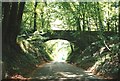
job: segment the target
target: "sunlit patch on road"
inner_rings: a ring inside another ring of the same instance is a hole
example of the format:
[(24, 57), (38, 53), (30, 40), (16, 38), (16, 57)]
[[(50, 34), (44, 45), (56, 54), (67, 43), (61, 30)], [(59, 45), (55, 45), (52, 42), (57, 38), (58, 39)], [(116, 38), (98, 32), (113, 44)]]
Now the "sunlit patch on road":
[(81, 74), (78, 75), (71, 72), (57, 72), (57, 74), (67, 78), (77, 78), (85, 75), (82, 74), (80, 75)]

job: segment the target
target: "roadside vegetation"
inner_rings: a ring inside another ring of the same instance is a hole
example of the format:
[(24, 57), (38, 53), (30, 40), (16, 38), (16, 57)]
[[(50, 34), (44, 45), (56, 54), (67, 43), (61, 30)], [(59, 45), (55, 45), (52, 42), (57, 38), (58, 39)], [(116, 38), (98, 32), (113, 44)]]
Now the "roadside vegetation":
[[(93, 73), (103, 78), (118, 78), (119, 69), (120, 69), (119, 63), (120, 55), (120, 48), (119, 50), (120, 43), (119, 39), (120, 31), (120, 2), (37, 2), (33, 0), (33, 2), (2, 2), (2, 66), (3, 71), (2, 74), (3, 79), (6, 78), (11, 78), (11, 77), (15, 78), (19, 77), (20, 78), (27, 79), (23, 77), (25, 77), (29, 76), (29, 75), (33, 70), (37, 68), (42, 64), (52, 61), (66, 61), (66, 62), (77, 66)], [(64, 33), (55, 33), (56, 29), (57, 31), (61, 31)], [(54, 36), (54, 35), (58, 36), (54, 39), (49, 39)], [(69, 34), (65, 33), (67, 32), (71, 33)], [(70, 40), (66, 39), (69, 38)]]

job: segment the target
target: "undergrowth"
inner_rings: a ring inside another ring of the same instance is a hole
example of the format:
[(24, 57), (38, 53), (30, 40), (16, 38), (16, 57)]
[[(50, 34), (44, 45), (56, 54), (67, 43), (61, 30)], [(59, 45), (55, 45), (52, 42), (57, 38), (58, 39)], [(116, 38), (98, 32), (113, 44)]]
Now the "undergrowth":
[(118, 76), (118, 72), (120, 68), (118, 63), (119, 61), (118, 57), (118, 53), (120, 53), (119, 45), (120, 46), (119, 38), (118, 36), (114, 36), (112, 37), (108, 37), (103, 40), (104, 39), (102, 39), (98, 41), (94, 42), (84, 50), (83, 50), (79, 56), (77, 56), (73, 55), (74, 59), (75, 57), (75, 61), (76, 63), (75, 64), (79, 67), (84, 68), (82, 69), (88, 70), (93, 73), (99, 76), (106, 78), (110, 77), (113, 78), (117, 78)]
[(43, 50), (45, 50), (43, 44), (42, 46), (43, 41), (45, 38), (41, 36), (39, 32), (36, 32), (31, 35), (29, 35), (29, 37), (22, 36), (18, 36), (16, 46), (20, 48), (13, 48), (9, 45), (8, 44), (7, 49), (10, 49), (6, 51), (7, 50), (3, 50), (3, 53), (7, 53), (3, 55), (3, 69), (4, 67), (2, 77), (5, 78), (10, 78), (8, 77), (13, 76), (17, 74), (20, 75), (18, 74), (25, 76), (26, 76), (33, 71), (39, 64), (43, 64), (42, 63), (47, 61), (50, 60), (48, 56), (47, 57), (47, 53)]

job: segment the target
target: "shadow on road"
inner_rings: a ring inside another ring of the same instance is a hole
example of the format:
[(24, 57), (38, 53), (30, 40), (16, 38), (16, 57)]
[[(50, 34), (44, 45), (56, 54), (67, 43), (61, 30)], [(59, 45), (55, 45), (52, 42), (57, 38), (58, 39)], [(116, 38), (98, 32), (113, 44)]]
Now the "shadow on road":
[(17, 79), (13, 79), (15, 80), (11, 79), (7, 80), (7, 79), (5, 80), (5, 79), (1, 81), (118, 81), (119, 80), (108, 79), (110, 80), (106, 79), (102, 79), (94, 75), (84, 71), (84, 70), (70, 64), (68, 64), (64, 62), (49, 62), (51, 63), (47, 63), (42, 66), (39, 67), (28, 76), (28, 79), (22, 79), (24, 80)]

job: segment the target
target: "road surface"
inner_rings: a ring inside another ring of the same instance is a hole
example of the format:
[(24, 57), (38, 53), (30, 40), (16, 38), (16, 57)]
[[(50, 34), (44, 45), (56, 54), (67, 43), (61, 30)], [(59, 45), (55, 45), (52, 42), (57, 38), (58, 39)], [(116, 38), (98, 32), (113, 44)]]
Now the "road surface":
[[(75, 66), (68, 64), (64, 62), (49, 62), (51, 63), (47, 63), (41, 66), (30, 74), (29, 77), (33, 79), (31, 80), (37, 81), (35, 80), (46, 81), (98, 81), (97, 79), (98, 79), (97, 77), (91, 74), (89, 74), (85, 72), (83, 72), (85, 71)], [(100, 81), (102, 80), (98, 80)]]

